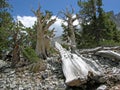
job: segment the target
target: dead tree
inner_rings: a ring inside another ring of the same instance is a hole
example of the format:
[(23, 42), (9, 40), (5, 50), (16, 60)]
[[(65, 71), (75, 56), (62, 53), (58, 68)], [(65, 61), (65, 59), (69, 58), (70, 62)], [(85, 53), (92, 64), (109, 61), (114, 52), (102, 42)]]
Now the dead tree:
[[(51, 15), (52, 16), (50, 12), (48, 11), (45, 12), (45, 15), (41, 12), (40, 7), (40, 5), (37, 11), (33, 11), (33, 12), (37, 18), (37, 36), (36, 51), (37, 55), (44, 59), (48, 56), (49, 49), (50, 45), (50, 35), (47, 34), (47, 32), (50, 32), (49, 29), (50, 26), (54, 23), (55, 23), (56, 19), (51, 19)], [(53, 31), (54, 30), (51, 31), (52, 33)]]
[(104, 50), (112, 50), (113, 51), (120, 50), (120, 46), (109, 47), (105, 47), (101, 46), (99, 47), (87, 49), (82, 49), (78, 52), (81, 54), (90, 54), (88, 53), (94, 54), (99, 51)]
[(97, 51), (95, 54), (100, 56), (112, 59), (120, 60), (120, 54), (111, 50), (99, 50), (101, 51)]
[(79, 56), (70, 52), (63, 48), (60, 44), (56, 42), (55, 45), (55, 46), (59, 51), (61, 56), (62, 64), (62, 68), (65, 78), (66, 78), (65, 83), (69, 86), (78, 86), (82, 84), (85, 84), (89, 78), (93, 78), (98, 76), (98, 77), (102, 75), (103, 74), (102, 72), (102, 68), (94, 61), (92, 61), (88, 59), (81, 56)]

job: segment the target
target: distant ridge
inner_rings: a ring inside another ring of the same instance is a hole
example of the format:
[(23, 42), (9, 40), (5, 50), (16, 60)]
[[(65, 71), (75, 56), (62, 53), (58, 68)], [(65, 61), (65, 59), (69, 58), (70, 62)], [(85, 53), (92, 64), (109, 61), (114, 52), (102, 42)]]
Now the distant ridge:
[(115, 23), (116, 24), (118, 29), (120, 30), (120, 11), (118, 14), (114, 14), (114, 12), (113, 11), (109, 11), (111, 12), (107, 12), (111, 14), (111, 18)]

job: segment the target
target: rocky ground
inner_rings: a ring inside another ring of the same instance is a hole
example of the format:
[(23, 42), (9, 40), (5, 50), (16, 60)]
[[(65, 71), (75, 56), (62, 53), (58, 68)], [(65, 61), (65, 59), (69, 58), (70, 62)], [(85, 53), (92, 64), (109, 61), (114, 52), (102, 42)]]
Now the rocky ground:
[(83, 56), (91, 59), (96, 61), (96, 62), (100, 63), (101, 67), (103, 68), (104, 76), (99, 78), (99, 83), (91, 82), (87, 81), (89, 82), (85, 85), (81, 85), (80, 87), (68, 87), (64, 82), (65, 79), (62, 71), (62, 67), (61, 62), (59, 58), (59, 54), (57, 57), (57, 55), (52, 57), (46, 58), (48, 59), (44, 61), (47, 63), (47, 68), (45, 71), (41, 71), (36, 73), (33, 73), (28, 70), (23, 70), (13, 69), (9, 68), (9, 64), (8, 63), (1, 60), (0, 61), (0, 68), (6, 67), (6, 69), (2, 70), (1, 68), (0, 77), (0, 90), (120, 90), (120, 62), (116, 61), (112, 59), (104, 58), (99, 56), (88, 54), (83, 54)]
[(104, 76), (100, 78), (99, 79), (98, 81), (102, 84), (96, 89), (99, 90), (120, 90), (120, 61), (114, 59), (110, 59), (99, 56), (87, 54), (82, 55), (87, 58), (89, 58), (96, 61), (97, 63), (98, 61), (98, 63), (102, 68), (102, 72), (103, 70)]
[[(47, 62), (47, 69), (45, 71), (41, 71), (36, 73), (31, 72), (28, 70), (19, 69), (15, 69), (7, 68), (1, 72), (0, 73), (0, 90), (63, 90), (67, 87), (66, 86), (64, 83), (64, 79), (63, 79), (64, 77), (61, 71), (62, 71), (61, 68), (61, 63), (59, 63), (57, 58), (56, 57), (52, 58), (54, 57), (50, 58), (49, 58), (44, 62)], [(0, 63), (4, 65), (4, 64), (7, 65), (6, 63), (0, 60)]]

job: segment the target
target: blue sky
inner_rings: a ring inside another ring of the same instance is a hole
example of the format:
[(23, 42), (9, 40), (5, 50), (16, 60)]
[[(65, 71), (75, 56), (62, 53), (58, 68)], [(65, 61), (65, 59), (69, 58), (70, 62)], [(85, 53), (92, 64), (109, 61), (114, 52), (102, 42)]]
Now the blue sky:
[[(55, 16), (59, 11), (60, 11), (66, 8), (66, 7), (70, 7), (71, 4), (73, 8), (75, 8), (76, 13), (79, 9), (78, 5), (77, 7), (77, 1), (79, 0), (9, 0), (10, 4), (13, 6), (13, 10), (12, 15), (15, 16), (19, 15), (21, 16), (25, 16), (23, 15), (28, 16), (34, 16), (34, 15), (31, 11), (32, 8), (36, 10), (38, 6), (38, 3), (39, 1), (43, 11), (46, 10), (52, 11)], [(116, 13), (120, 12), (120, 0), (103, 0), (104, 8), (105, 11), (109, 11), (112, 10)]]

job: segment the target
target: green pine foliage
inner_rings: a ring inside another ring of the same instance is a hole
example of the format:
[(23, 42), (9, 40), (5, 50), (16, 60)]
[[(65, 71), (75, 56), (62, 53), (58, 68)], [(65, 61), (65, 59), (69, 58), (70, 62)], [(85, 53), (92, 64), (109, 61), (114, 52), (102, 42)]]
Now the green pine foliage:
[(62, 36), (62, 40), (67, 42), (68, 44), (69, 41), (70, 31), (68, 27), (66, 25), (62, 24), (63, 32)]
[(32, 63), (37, 62), (41, 59), (37, 56), (37, 55), (35, 51), (30, 47), (26, 47), (22, 52), (24, 57)]
[(36, 42), (37, 36), (36, 27), (36, 23), (35, 23), (32, 28), (26, 28), (26, 31), (27, 33), (25, 42), (26, 46), (31, 46), (34, 50), (36, 47)]
[(66, 49), (67, 50), (71, 49), (69, 48), (70, 46), (66, 44), (62, 44), (62, 47)]
[(113, 40), (105, 40), (101, 42), (100, 41), (100, 46), (120, 46), (120, 42), (117, 42)]
[(9, 49), (9, 39), (11, 31), (11, 29), (13, 26), (13, 19), (10, 13), (10, 11), (11, 7), (7, 1), (8, 0), (0, 0), (0, 58), (2, 58), (1, 54), (2, 54), (4, 50), (4, 52)]
[(43, 60), (39, 58), (34, 50), (35, 49), (33, 49), (30, 47), (26, 47), (22, 52), (23, 55), (25, 59), (27, 59), (30, 64), (29, 70), (32, 72), (36, 73), (40, 71), (42, 71), (46, 69), (46, 65), (43, 61)]
[[(109, 45), (110, 43), (114, 45), (115, 45), (115, 43), (119, 43), (120, 41), (120, 37), (119, 32), (116, 27), (115, 23), (110, 19), (110, 14), (104, 12), (103, 7), (102, 9), (103, 3), (102, 5), (102, 0), (87, 0), (85, 1), (79, 1), (78, 4), (80, 8), (80, 13), (79, 13), (82, 18), (82, 25), (81, 23), (82, 28), (80, 40), (77, 40), (79, 48), (83, 47), (87, 48), (85, 47), (94, 47), (102, 45), (106, 43), (107, 45), (107, 40)], [(114, 44), (112, 43), (114, 42)]]

